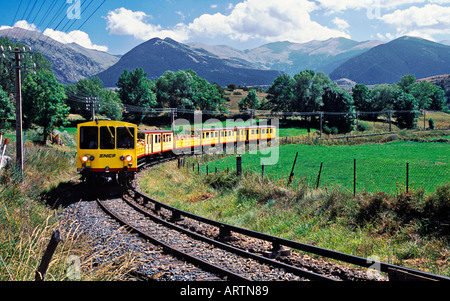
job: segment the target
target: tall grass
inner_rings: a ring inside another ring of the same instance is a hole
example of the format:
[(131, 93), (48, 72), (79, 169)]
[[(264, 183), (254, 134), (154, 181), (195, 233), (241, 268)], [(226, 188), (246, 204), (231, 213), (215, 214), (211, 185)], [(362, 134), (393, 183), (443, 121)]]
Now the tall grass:
[[(59, 221), (57, 212), (46, 205), (42, 196), (62, 182), (77, 181), (78, 177), (76, 173), (75, 157), (73, 152), (66, 152), (50, 147), (37, 146), (27, 142), (23, 178), (12, 162), (0, 171), (0, 281), (32, 281), (54, 230), (58, 228), (62, 231), (63, 241), (59, 243), (44, 280), (110, 280), (123, 279), (124, 275), (133, 268), (136, 256), (132, 254), (121, 256), (115, 260), (98, 264), (97, 257), (103, 254), (95, 254), (92, 243), (88, 237), (79, 237), (74, 228)], [(74, 271), (79, 268), (78, 277), (72, 277)]]
[(140, 179), (141, 189), (158, 200), (166, 202), (183, 210), (239, 226), (343, 252), (365, 257), (376, 256), (383, 261), (418, 268), (445, 275), (450, 275), (448, 233), (450, 194), (450, 184), (440, 186), (435, 193), (425, 195), (423, 191), (416, 190), (409, 193), (388, 194), (379, 192), (371, 193), (365, 191), (356, 195), (338, 186), (317, 189), (305, 178), (296, 178), (291, 185), (286, 186), (286, 180), (267, 177), (263, 178), (259, 173), (248, 171), (240, 177), (224, 171), (206, 176), (185, 168), (178, 169), (176, 163), (169, 163), (154, 168)]

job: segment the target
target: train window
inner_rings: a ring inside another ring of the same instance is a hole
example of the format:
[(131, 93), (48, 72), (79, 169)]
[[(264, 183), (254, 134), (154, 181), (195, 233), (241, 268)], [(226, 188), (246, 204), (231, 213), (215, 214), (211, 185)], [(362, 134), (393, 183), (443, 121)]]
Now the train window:
[(117, 130), (117, 148), (120, 149), (134, 149), (135, 131), (136, 130), (132, 127), (118, 127)]
[(98, 127), (81, 127), (80, 130), (80, 149), (98, 149)]
[(215, 136), (217, 139), (218, 135), (218, 132), (215, 132)]
[(251, 133), (252, 135), (255, 134), (255, 130), (252, 130)]
[(115, 149), (115, 128), (111, 126), (107, 127), (108, 126), (102, 126), (104, 127), (100, 127), (100, 148), (103, 149)]

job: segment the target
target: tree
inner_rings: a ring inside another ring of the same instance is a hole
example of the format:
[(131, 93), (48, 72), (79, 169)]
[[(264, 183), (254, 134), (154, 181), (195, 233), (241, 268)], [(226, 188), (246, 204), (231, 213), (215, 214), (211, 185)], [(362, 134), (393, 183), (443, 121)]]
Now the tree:
[(351, 132), (353, 128), (355, 119), (354, 112), (353, 100), (349, 93), (342, 89), (328, 86), (324, 88), (324, 93), (322, 97), (323, 105), (322, 110), (326, 112), (330, 112), (343, 113), (341, 114), (326, 114), (325, 119), (328, 123), (329, 128), (336, 127), (340, 133), (344, 133)]
[(66, 124), (66, 119), (69, 113), (70, 108), (65, 103), (66, 97), (63, 85), (57, 82), (53, 73), (46, 71), (41, 71), (36, 74), (28, 76), (25, 80), (22, 88), (23, 102), (23, 109), (24, 119), (28, 125), (34, 123), (43, 127), (43, 144), (45, 144), (48, 134), (57, 126)]
[(2, 90), (1, 86), (0, 89), (0, 129), (5, 128), (9, 126), (9, 123), (6, 121), (9, 119), (14, 119), (15, 117), (15, 112), (13, 103), (12, 103), (10, 98), (8, 97), (8, 93)]
[(289, 74), (284, 74), (277, 77), (267, 91), (268, 94), (267, 99), (272, 103), (273, 107), (273, 111), (292, 111), (292, 103), (295, 97), (294, 92), (294, 80)]
[(90, 79), (85, 78), (80, 80), (75, 84), (66, 85), (64, 87), (66, 94), (69, 98), (69, 105), (72, 113), (80, 115), (87, 120), (90, 120), (92, 115), (91, 111), (86, 109), (86, 99), (90, 97), (95, 98), (99, 98), (101, 93), (103, 89), (103, 83), (98, 77), (94, 77)]
[(196, 72), (190, 69), (186, 70), (181, 70), (177, 72), (167, 71), (159, 78), (155, 82), (155, 87), (159, 106), (163, 107), (208, 110), (214, 111), (217, 110), (222, 111), (226, 110), (224, 106), (224, 90), (220, 88), (217, 84), (211, 84), (204, 79), (199, 77)]
[(410, 74), (411, 75), (406, 75), (402, 77), (400, 82), (398, 83), (397, 84), (400, 89), (407, 93), (410, 93), (410, 90), (412, 86), (416, 81), (416, 77), (414, 75)]
[(427, 81), (420, 81), (422, 82), (417, 82), (411, 85), (409, 90), (411, 94), (415, 97), (418, 103), (418, 107), (421, 109), (442, 110), (444, 106), (446, 101), (445, 96), (445, 92), (438, 86), (434, 85)]
[[(0, 60), (0, 85), (4, 91), (13, 92), (15, 88), (14, 71), (15, 70), (8, 68), (15, 63), (9, 58), (9, 54), (5, 53), (6, 59)], [(21, 58), (21, 66), (33, 66), (33, 64), (36, 64), (35, 72), (43, 71), (54, 72), (50, 61), (43, 57), (41, 53), (37, 52), (33, 52), (32, 55), (23, 55)], [(17, 43), (12, 42), (6, 37), (0, 37), (0, 44), (7, 50), (10, 46), (13, 50), (17, 47), (20, 49), (27, 46), (19, 42)], [(22, 71), (22, 80), (23, 80), (32, 73), (26, 72)], [(9, 70), (9, 72), (4, 72)]]
[(393, 109), (393, 102), (395, 95), (396, 88), (395, 85), (376, 85), (372, 91), (373, 107), (374, 111), (378, 111), (391, 110)]
[(393, 107), (395, 111), (394, 116), (397, 120), (397, 125), (401, 128), (413, 129), (416, 125), (417, 119), (420, 114), (418, 110), (418, 103), (416, 99), (412, 95), (407, 93), (402, 90), (396, 90), (394, 94), (393, 103)]
[(259, 98), (255, 89), (253, 89), (249, 91), (248, 95), (239, 102), (239, 109), (243, 110), (248, 109), (258, 109), (260, 105), (260, 103)]
[(108, 90), (103, 89), (100, 93), (99, 95), (100, 103), (100, 107), (99, 114), (101, 114), (107, 117), (112, 120), (116, 120), (118, 121), (122, 120), (123, 116), (122, 115), (123, 107), (118, 96), (115, 92)]
[[(116, 85), (119, 89), (119, 97), (123, 104), (135, 106), (143, 108), (153, 108), (157, 106), (156, 95), (154, 92), (155, 87), (154, 83), (147, 78), (147, 75), (142, 68), (137, 68), (130, 72), (126, 69), (120, 76)], [(132, 121), (137, 124), (141, 123), (144, 117), (143, 112), (136, 112), (131, 120)]]

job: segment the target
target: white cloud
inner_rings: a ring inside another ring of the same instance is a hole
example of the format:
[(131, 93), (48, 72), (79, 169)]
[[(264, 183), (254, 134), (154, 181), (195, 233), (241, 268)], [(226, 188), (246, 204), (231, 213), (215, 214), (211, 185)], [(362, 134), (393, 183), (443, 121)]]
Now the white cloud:
[(140, 40), (147, 40), (156, 37), (164, 38), (169, 37), (179, 41), (183, 41), (187, 39), (187, 35), (185, 25), (181, 23), (176, 25), (173, 29), (164, 29), (159, 25), (153, 25), (148, 21), (151, 20), (151, 16), (141, 11), (137, 11), (135, 12), (122, 7), (123, 8), (118, 8), (113, 11), (109, 11), (106, 18), (107, 22), (107, 26), (106, 28), (110, 34), (125, 35), (131, 35)]
[[(93, 49), (106, 52), (109, 48), (106, 46), (94, 45), (90, 39), (88, 34), (82, 31), (77, 30), (67, 33), (53, 30), (53, 29), (48, 28), (42, 33), (45, 35), (55, 40), (64, 44), (72, 43), (76, 43), (84, 47), (89, 49)], [(40, 32), (35, 24), (28, 23), (25, 19), (20, 21), (17, 21), (14, 25), (15, 28), (20, 28), (32, 31), (36, 31)], [(13, 27), (7, 26), (1, 26), (0, 30), (12, 28)]]
[(93, 44), (88, 34), (82, 31), (78, 30), (72, 31), (68, 33), (63, 32), (55, 30), (48, 28), (42, 33), (47, 36), (53, 39), (64, 44), (75, 43), (86, 48), (105, 52), (108, 51), (108, 47), (99, 45)]
[[(247, 0), (230, 7), (229, 14), (225, 15), (221, 13), (211, 14), (203, 14), (188, 24), (181, 23), (172, 28), (163, 28), (159, 25), (151, 24), (151, 16), (141, 11), (132, 11), (122, 7), (108, 12), (107, 18), (107, 29), (111, 34), (126, 35), (131, 35), (138, 39), (147, 40), (156, 37), (164, 38), (169, 37), (181, 42), (191, 39), (200, 38), (218, 38), (223, 37), (241, 41), (247, 41), (251, 39), (263, 40), (269, 42), (284, 40), (295, 42), (304, 42), (316, 39), (323, 40), (333, 37), (350, 37), (345, 31), (328, 28), (312, 20), (310, 14), (319, 8), (314, 2), (306, 0)], [(347, 25), (341, 20), (337, 28), (341, 29)]]
[(338, 17), (336, 17), (331, 21), (341, 30), (345, 30), (349, 28), (350, 27), (349, 23), (345, 20)]
[(33, 24), (28, 23), (26, 20), (22, 20), (16, 22), (13, 27), (9, 26), (0, 26), (0, 30), (6, 29), (10, 29), (14, 27), (16, 28), (20, 28), (32, 31), (38, 31), (37, 27)]
[(417, 36), (433, 40), (432, 36), (438, 34), (450, 34), (450, 7), (447, 7), (434, 4), (428, 4), (423, 7), (418, 7), (414, 6), (403, 10), (397, 10), (392, 13), (384, 15), (380, 19), (386, 23), (394, 27), (397, 31), (398, 35), (406, 35)]
[[(426, 0), (344, 0), (346, 1), (338, 0), (317, 0), (320, 4), (321, 7), (329, 10), (333, 12), (341, 12), (347, 10), (353, 10), (366, 9), (370, 10), (375, 8), (392, 10), (403, 5), (422, 3), (426, 2)], [(450, 1), (448, 0), (430, 0), (433, 1)]]

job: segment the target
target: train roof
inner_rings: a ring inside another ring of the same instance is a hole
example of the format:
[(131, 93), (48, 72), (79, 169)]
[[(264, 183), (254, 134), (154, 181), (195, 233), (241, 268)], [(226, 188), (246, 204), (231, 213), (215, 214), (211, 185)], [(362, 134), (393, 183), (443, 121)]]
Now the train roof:
[(172, 131), (170, 130), (144, 130), (140, 129), (139, 128), (138, 133), (153, 134), (168, 133), (172, 133)]
[(97, 120), (95, 121), (91, 121), (80, 123), (78, 125), (79, 127), (84, 126), (108, 126), (106, 125), (115, 126), (121, 126), (136, 127), (136, 125), (128, 122), (119, 121), (105, 120)]
[(191, 131), (201, 130), (202, 131), (214, 131), (227, 130), (246, 129), (253, 129), (262, 128), (266, 128), (270, 127), (271, 128), (275, 128), (275, 126), (271, 125), (258, 125), (254, 126), (241, 126), (233, 127), (215, 128), (211, 128), (191, 129)]

